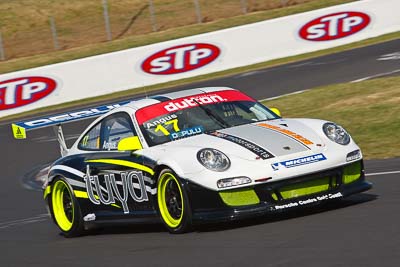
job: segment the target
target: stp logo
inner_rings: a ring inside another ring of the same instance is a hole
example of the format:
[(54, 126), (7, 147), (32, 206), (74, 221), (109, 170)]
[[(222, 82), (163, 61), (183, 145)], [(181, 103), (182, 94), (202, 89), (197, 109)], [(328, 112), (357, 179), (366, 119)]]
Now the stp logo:
[(56, 89), (57, 85), (56, 81), (46, 77), (42, 77), (36, 76), (34, 77), (29, 77), (19, 78), (3, 81), (0, 82), (0, 110), (5, 110), (20, 107), (37, 101), (49, 95)]
[(142, 64), (143, 71), (152, 74), (162, 75), (177, 74), (193, 70), (204, 66), (215, 60), (220, 54), (220, 49), (215, 45), (203, 43), (196, 43), (194, 44), (189, 44), (171, 47), (156, 53), (146, 59)]
[(311, 41), (326, 41), (338, 39), (343, 38), (358, 32), (368, 26), (371, 20), (370, 16), (364, 13), (358, 12), (340, 12), (320, 17), (311, 21), (303, 26), (300, 31), (299, 34), (302, 38)]

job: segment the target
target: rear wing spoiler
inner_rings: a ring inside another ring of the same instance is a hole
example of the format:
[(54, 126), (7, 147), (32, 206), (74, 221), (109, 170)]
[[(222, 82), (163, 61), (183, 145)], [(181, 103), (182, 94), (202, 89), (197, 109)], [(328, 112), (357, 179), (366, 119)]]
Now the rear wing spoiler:
[(12, 123), (12, 129), (13, 135), (15, 139), (27, 139), (27, 131), (48, 127), (53, 126), (56, 135), (60, 146), (61, 154), (65, 156), (67, 149), (61, 125), (66, 123), (78, 121), (101, 116), (111, 110), (128, 104), (132, 100), (128, 100), (117, 103), (99, 106), (95, 107), (76, 110), (69, 112), (60, 113), (55, 115), (51, 115), (24, 121)]

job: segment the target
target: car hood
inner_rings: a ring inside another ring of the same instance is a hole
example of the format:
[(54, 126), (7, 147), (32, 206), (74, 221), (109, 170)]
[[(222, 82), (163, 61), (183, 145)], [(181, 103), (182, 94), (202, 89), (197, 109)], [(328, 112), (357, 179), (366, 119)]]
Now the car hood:
[(312, 150), (313, 152), (320, 151), (324, 145), (322, 140), (316, 132), (310, 127), (300, 120), (294, 119), (278, 119), (271, 121), (259, 122), (222, 129), (212, 133), (198, 135), (168, 143), (166, 146), (170, 148), (174, 147), (178, 148), (189, 147), (200, 149), (205, 147), (217, 149), (227, 154), (250, 160), (263, 158), (264, 159), (283, 156)]

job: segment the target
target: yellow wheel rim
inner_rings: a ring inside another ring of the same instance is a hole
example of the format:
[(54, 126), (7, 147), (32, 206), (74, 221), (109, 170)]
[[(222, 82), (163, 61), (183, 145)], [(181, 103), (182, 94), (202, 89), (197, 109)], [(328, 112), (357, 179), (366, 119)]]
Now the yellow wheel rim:
[(56, 221), (60, 228), (64, 231), (68, 231), (72, 228), (74, 217), (74, 208), (72, 196), (71, 192), (67, 184), (63, 180), (59, 180), (53, 185), (52, 200), (52, 206), (54, 217)]
[(165, 173), (160, 177), (157, 189), (158, 191), (158, 204), (159, 208), (162, 218), (167, 225), (172, 228), (177, 228), (180, 224), (182, 220), (184, 212), (184, 204), (182, 190), (180, 185), (178, 181), (175, 176), (170, 173)]

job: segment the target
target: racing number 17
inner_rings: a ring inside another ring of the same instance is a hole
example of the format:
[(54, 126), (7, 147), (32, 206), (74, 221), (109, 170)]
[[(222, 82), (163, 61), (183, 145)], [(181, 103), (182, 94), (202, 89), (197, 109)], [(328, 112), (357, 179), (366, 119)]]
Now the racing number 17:
[[(178, 119), (172, 119), (172, 120), (165, 122), (164, 125), (168, 125), (172, 124), (173, 126), (174, 131), (176, 132), (180, 131), (179, 127), (178, 126)], [(170, 133), (162, 124), (158, 124), (156, 128), (155, 127), (155, 132), (161, 131), (163, 134), (167, 136), (171, 134)]]

